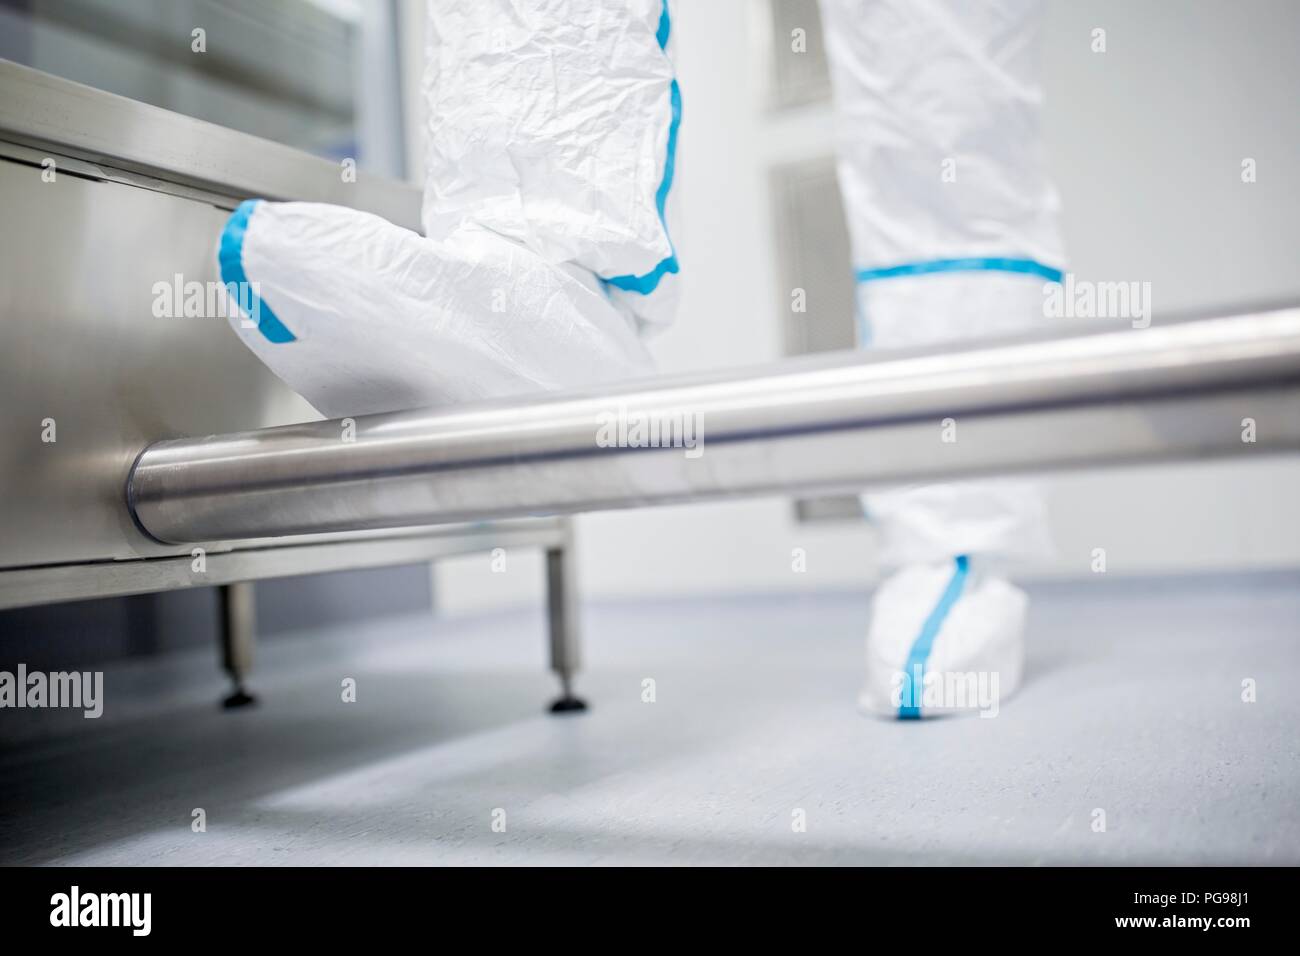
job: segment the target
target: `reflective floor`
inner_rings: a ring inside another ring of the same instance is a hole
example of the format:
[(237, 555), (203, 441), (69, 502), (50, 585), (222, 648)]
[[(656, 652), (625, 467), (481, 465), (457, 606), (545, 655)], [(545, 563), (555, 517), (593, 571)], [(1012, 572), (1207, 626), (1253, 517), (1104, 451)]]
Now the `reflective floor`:
[[(586, 610), (587, 668), (579, 685), (594, 707), (584, 716), (552, 718), (542, 712), (555, 687), (545, 669), (541, 611), (452, 620), (406, 617), (296, 635), (263, 648), (253, 686), (262, 704), (249, 712), (223, 713), (214, 705), (223, 688), (210, 652), (125, 664), (107, 672), (105, 715), (93, 721), (65, 712), (0, 711), (0, 862), (106, 864), (292, 864), (1055, 863), (1300, 863), (1300, 574), (1050, 584), (1033, 587), (1028, 683), (995, 717), (900, 723), (862, 717), (854, 711), (866, 595), (598, 604)], [(356, 703), (341, 701), (344, 678), (356, 680)], [(1256, 703), (1241, 701), (1245, 679), (1256, 681)], [(191, 829), (197, 808), (204, 810), (206, 832)], [(644, 702), (646, 678), (654, 680), (654, 703)]]

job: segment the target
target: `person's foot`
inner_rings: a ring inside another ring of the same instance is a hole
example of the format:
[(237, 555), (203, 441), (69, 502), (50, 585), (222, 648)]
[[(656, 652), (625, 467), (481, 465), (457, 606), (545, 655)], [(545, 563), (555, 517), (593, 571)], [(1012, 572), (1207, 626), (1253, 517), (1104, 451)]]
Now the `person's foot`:
[(1002, 700), (1017, 690), (1023, 669), (1024, 633), (1027, 599), (1024, 593), (1003, 579), (975, 573), (963, 555), (947, 563), (906, 566), (883, 582), (875, 593), (867, 642), (867, 675), (858, 703), (865, 711), (903, 719), (951, 713), (979, 713), (983, 716), (996, 716)]
[(454, 403), (627, 379), (653, 370), (630, 315), (615, 305), (595, 277), (578, 268), (554, 265), (519, 243), (471, 224), (436, 242), (373, 215), (341, 206), (249, 200), (235, 210), (222, 233), (218, 255), (223, 284), (246, 282), (251, 290), (242, 301), (256, 323), (232, 309), (229, 321), (244, 342), (272, 371), (328, 418)]

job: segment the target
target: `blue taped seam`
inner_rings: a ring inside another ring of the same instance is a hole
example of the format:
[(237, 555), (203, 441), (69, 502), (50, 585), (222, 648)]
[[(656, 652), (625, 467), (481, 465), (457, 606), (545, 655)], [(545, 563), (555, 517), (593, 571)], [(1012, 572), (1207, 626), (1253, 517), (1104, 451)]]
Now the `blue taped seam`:
[(1052, 282), (1060, 282), (1064, 276), (1062, 270), (1028, 258), (1002, 257), (968, 257), (962, 258), (940, 259), (901, 264), (887, 267), (858, 269), (855, 273), (856, 281), (860, 283), (899, 277), (945, 272), (989, 271), (1033, 275)]
[(251, 320), (255, 314), (258, 318), (258, 329), (268, 341), (278, 344), (292, 342), (297, 339), (254, 290), (246, 275), (243, 263), (243, 244), (250, 218), (261, 200), (254, 199), (242, 202), (228, 219), (221, 234), (218, 255), (221, 279), (226, 288), (235, 290), (234, 298), (240, 310)]
[[(670, 90), (671, 115), (664, 174), (656, 194), (656, 206), (661, 225), (670, 247), (670, 254), (656, 265), (654, 269), (642, 276), (627, 275), (601, 279), (606, 284), (624, 290), (646, 295), (654, 291), (664, 274), (678, 274), (679, 268), (674, 245), (668, 231), (665, 212), (667, 198), (673, 181), (675, 168), (675, 156), (681, 113), (681, 95), (678, 83), (675, 78), (671, 81)], [(661, 50), (666, 50), (671, 30), (668, 0), (663, 0), (661, 15), (656, 34), (656, 39)]]
[(921, 715), (924, 669), (935, 639), (945, 619), (961, 595), (968, 572), (969, 558), (965, 554), (955, 557), (955, 570), (938, 602), (923, 624), (921, 630), (911, 648), (905, 667), (898, 715), (899, 719), (919, 719)]

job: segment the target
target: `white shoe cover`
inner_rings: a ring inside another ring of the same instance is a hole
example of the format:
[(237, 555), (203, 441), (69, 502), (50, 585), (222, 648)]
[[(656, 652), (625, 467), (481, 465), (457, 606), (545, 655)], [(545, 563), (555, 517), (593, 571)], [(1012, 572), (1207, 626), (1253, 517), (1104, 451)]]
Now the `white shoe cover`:
[(231, 317), (242, 339), (278, 376), (329, 417), (488, 399), (528, 392), (625, 380), (654, 370), (636, 334), (671, 320), (679, 266), (667, 226), (682, 100), (670, 57), (672, 29), (668, 0), (558, 0), (522, 4), (508, 0), (429, 0), (424, 80), (427, 156), (422, 218), (427, 238), (352, 209), (309, 203), (252, 203), (239, 207), (221, 238), (222, 281), (256, 285), (258, 326)]
[(1018, 689), (1023, 669), (1025, 619), (1028, 600), (1023, 592), (1002, 579), (973, 574), (964, 555), (945, 564), (916, 565), (903, 568), (884, 582), (875, 593), (868, 637), (866, 682), (859, 699), (860, 707), (873, 713), (904, 719), (951, 713), (978, 713), (985, 717), (997, 716), (1001, 701)]
[(616, 306), (587, 272), (550, 263), (522, 245), (469, 223), (439, 242), (425, 238), (376, 216), (336, 205), (249, 201), (233, 213), (220, 240), (219, 260), (223, 283), (245, 282), (257, 293), (255, 325), (232, 313), (231, 326), (267, 366), (327, 418), (496, 398), (514, 394), (622, 380), (653, 371), (631, 316)]

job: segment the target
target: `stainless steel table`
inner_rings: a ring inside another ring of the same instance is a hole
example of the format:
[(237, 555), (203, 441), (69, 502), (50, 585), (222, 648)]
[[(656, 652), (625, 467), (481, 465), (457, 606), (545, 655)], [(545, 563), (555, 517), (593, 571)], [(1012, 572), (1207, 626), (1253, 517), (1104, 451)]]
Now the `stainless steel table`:
[(408, 185), (365, 175), (345, 183), (337, 165), (283, 146), (87, 87), (0, 59), (0, 477), (0, 608), (203, 586), (222, 588), (224, 658), (240, 693), (252, 651), (251, 581), (262, 578), (425, 561), (493, 548), (542, 548), (548, 553), (552, 663), (566, 689), (559, 706), (576, 705), (568, 687), (579, 658), (566, 555), (571, 538), (562, 519), (540, 519), (295, 538), (227, 538), (194, 544), (162, 545), (136, 528), (123, 495), (131, 465), (145, 446), (161, 438), (312, 421), (320, 416), (265, 368), (217, 318), (158, 318), (152, 311), (158, 280), (216, 281), (215, 242), (229, 210), (250, 196), (347, 204), (418, 229), (419, 193)]

